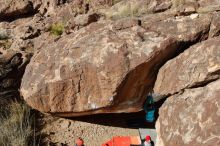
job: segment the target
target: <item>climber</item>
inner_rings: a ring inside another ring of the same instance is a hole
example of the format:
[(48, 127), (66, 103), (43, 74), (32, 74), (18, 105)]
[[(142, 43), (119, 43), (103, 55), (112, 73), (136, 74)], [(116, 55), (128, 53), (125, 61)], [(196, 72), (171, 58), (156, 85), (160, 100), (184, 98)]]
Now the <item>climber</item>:
[(75, 146), (84, 146), (84, 142), (80, 136), (79, 138), (77, 138), (75, 142)]
[(153, 141), (152, 141), (150, 136), (148, 134), (145, 139), (144, 146), (154, 146), (154, 145)]
[(148, 95), (146, 100), (144, 104), (144, 110), (146, 113), (145, 121), (146, 120), (148, 122), (154, 122), (155, 118), (155, 112), (156, 110), (154, 105), (154, 101), (152, 95), (152, 93), (148, 93), (150, 94)]

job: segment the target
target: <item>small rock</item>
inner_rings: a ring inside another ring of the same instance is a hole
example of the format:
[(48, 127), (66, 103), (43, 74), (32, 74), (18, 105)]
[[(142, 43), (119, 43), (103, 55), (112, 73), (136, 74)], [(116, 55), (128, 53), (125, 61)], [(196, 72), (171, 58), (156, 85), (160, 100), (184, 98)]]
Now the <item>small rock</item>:
[(199, 14), (197, 13), (193, 14), (191, 14), (190, 17), (191, 19), (195, 19), (199, 17)]

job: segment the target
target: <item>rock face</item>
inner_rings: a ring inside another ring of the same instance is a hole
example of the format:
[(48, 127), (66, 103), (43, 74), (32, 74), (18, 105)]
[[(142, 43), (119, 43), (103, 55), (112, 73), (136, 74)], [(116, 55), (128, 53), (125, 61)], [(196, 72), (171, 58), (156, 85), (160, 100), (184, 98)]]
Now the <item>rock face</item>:
[(219, 109), (220, 81), (219, 79), (220, 75), (220, 50), (219, 46), (220, 42), (220, 38), (217, 37), (192, 46), (177, 57), (172, 60), (167, 62), (160, 70), (154, 88), (156, 92), (167, 95), (172, 95), (166, 101), (160, 109), (159, 116), (156, 127), (159, 138), (158, 146), (171, 146), (182, 145), (187, 146), (194, 145), (192, 146), (203, 145), (219, 145), (220, 143), (219, 123), (220, 119)]
[(0, 32), (2, 36), (1, 35), (0, 44), (0, 98), (1, 100), (9, 98), (14, 98), (20, 95), (19, 94), (18, 88), (20, 87), (21, 81), (25, 68), (31, 57), (32, 53), (30, 52), (29, 52), (32, 46), (30, 44), (26, 43), (20, 44), (19, 48), (18, 46), (17, 46), (19, 42), (9, 38), (10, 33), (3, 33), (8, 31), (4, 30), (1, 30)]
[[(2, 97), (6, 98), (18, 96), (19, 91), (28, 104), (40, 111), (66, 117), (105, 113), (135, 112), (142, 110), (143, 103), (149, 91), (153, 89), (164, 98), (164, 94), (168, 99), (160, 110), (160, 114), (157, 128), (160, 140), (162, 146), (175, 145), (200, 145), (207, 144), (218, 145), (218, 141), (215, 137), (217, 128), (215, 123), (219, 118), (217, 98), (218, 94), (220, 62), (219, 42), (220, 26), (220, 0), (214, 0), (109, 0), (1, 0), (0, 6), (0, 104)], [(202, 144), (201, 139), (207, 139)], [(197, 126), (196, 120), (200, 122)]]
[(163, 36), (153, 32), (146, 32), (144, 29), (137, 25), (133, 27), (121, 30), (114, 29), (114, 24), (107, 24), (108, 22), (100, 22), (80, 30), (76, 33), (59, 40), (58, 42), (46, 47), (34, 56), (27, 68), (23, 78), (21, 92), (27, 102), (33, 107), (41, 111), (46, 112), (55, 113), (60, 115), (69, 116), (97, 113), (114, 112), (132, 112), (141, 110), (143, 102), (150, 86), (153, 82), (154, 77), (152, 75), (155, 69), (155, 65), (159, 66), (166, 60), (174, 55), (178, 46), (178, 42), (169, 37)]
[(220, 12), (216, 13), (213, 17), (212, 23), (210, 27), (210, 31), (209, 36), (212, 37), (219, 36), (220, 32), (220, 21), (219, 23), (220, 16)]
[[(135, 112), (142, 109), (142, 105), (146, 98), (146, 95), (153, 86), (159, 68), (168, 60), (172, 58), (192, 44), (208, 38), (211, 24), (212, 26), (213, 34), (218, 34), (214, 27), (217, 23), (216, 20), (212, 20), (213, 13), (197, 14), (188, 14), (188, 16), (176, 16), (176, 10), (172, 9), (167, 12), (144, 16), (139, 18), (125, 18), (117, 20), (99, 20), (104, 19), (99, 12), (92, 13), (91, 11), (95, 9), (93, 3), (89, 3), (90, 8), (87, 13), (84, 8), (82, 12), (73, 10), (77, 13), (69, 13), (68, 5), (62, 6), (67, 9), (59, 8), (63, 11), (43, 20), (44, 24), (55, 20), (60, 21), (62, 16), (71, 20), (67, 22), (72, 26), (67, 26), (69, 35), (63, 34), (59, 40), (48, 45), (44, 43), (35, 54), (24, 75), (21, 87), (21, 92), (28, 104), (37, 109), (43, 112), (47, 112), (62, 116), (73, 116), (93, 114), (98, 113), (121, 112)], [(167, 1), (163, 3), (146, 3), (150, 9), (152, 4), (154, 11), (158, 6), (167, 5), (171, 2)], [(43, 40), (36, 39), (37, 44), (42, 44)], [(113, 4), (105, 3), (105, 9)], [(73, 3), (73, 5), (85, 5), (80, 2), (78, 3)], [(79, 12), (78, 16), (70, 18)], [(41, 33), (44, 29), (38, 27)], [(170, 9), (169, 5), (163, 10)], [(116, 4), (125, 3), (125, 0)], [(144, 3), (140, 0), (138, 4)], [(136, 1), (129, 1), (132, 3)], [(211, 37), (217, 35), (210, 35)]]
[(211, 83), (204, 87), (195, 88), (191, 89), (187, 89), (181, 94), (177, 94), (170, 97), (165, 102), (160, 110), (160, 115), (156, 125), (159, 143), (158, 141), (157, 146), (178, 146), (176, 145), (183, 146), (204, 146), (211, 145), (215, 146), (220, 145), (220, 127), (219, 123), (220, 119), (219, 107), (220, 103), (219, 96), (220, 98), (220, 80)]
[[(151, 15), (143, 19), (143, 27), (148, 30), (159, 32), (162, 34), (167, 35), (171, 37), (173, 37), (180, 41), (185, 42), (194, 42), (200, 39), (204, 39), (200, 37), (208, 38), (206, 37), (208, 36), (202, 35), (202, 36), (198, 34), (208, 34), (208, 33), (212, 19), (212, 15), (208, 14), (191, 14), (191, 15), (184, 17), (180, 16), (176, 17), (172, 17), (172, 15), (165, 15), (165, 20), (163, 15), (159, 15), (158, 17), (153, 16), (155, 15)], [(151, 19), (148, 19), (152, 17), (156, 17), (155, 18)]]
[(41, 3), (40, 0), (33, 1), (25, 0), (19, 1), (13, 0), (9, 0), (11, 1), (1, 1), (0, 4), (0, 20), (9, 20), (16, 19), (16, 17), (20, 17), (25, 15), (29, 15), (33, 13), (35, 13), (36, 9), (38, 9)]
[(186, 50), (184, 53), (177, 57), (173, 60), (169, 61), (160, 69), (154, 89), (156, 93), (157, 92), (164, 95), (173, 94), (185, 89), (186, 88), (193, 88), (195, 87), (204, 85), (210, 82), (219, 78), (220, 74), (219, 75), (220, 65), (220, 50), (219, 46), (220, 42), (220, 38), (218, 36), (217, 38), (211, 39), (210, 40), (199, 43)]

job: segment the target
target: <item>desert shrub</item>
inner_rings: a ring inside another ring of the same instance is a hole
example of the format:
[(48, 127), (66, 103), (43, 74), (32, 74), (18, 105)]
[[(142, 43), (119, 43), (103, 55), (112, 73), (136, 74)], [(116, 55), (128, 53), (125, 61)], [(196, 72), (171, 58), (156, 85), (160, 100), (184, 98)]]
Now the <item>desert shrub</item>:
[(0, 29), (0, 48), (2, 48), (6, 49), (10, 48), (10, 47), (12, 43), (10, 39), (9, 33), (4, 29)]
[(148, 4), (147, 2), (142, 1), (142, 3), (138, 3), (140, 2), (133, 0), (135, 1), (131, 1), (121, 0), (123, 1), (119, 0), (121, 1), (117, 1), (113, 2), (116, 3), (110, 8), (104, 9), (100, 9), (99, 12), (100, 13), (104, 15), (107, 19), (111, 19), (115, 20), (120, 19), (126, 17), (138, 17), (143, 15), (144, 14), (149, 14), (153, 13), (153, 9), (152, 4)]
[(36, 143), (32, 141), (36, 138), (32, 137), (34, 136), (33, 124), (34, 118), (32, 113), (30, 107), (23, 103), (22, 103), (15, 101), (11, 101), (9, 104), (4, 106), (4, 111), (1, 106), (0, 121), (0, 145), (3, 146), (26, 146), (30, 145), (30, 141), (32, 143)]
[(52, 24), (52, 26), (50, 28), (50, 33), (57, 36), (62, 35), (62, 34), (64, 31), (64, 27), (63, 23), (54, 23), (56, 24)]
[[(138, 6), (135, 4), (126, 3), (122, 5), (121, 3), (119, 4), (118, 2), (118, 5), (117, 5), (111, 10), (104, 12), (107, 19), (108, 18), (117, 18), (115, 19), (125, 17), (132, 16), (136, 15), (138, 12)], [(119, 7), (120, 5), (120, 9)]]
[(6, 40), (0, 40), (0, 49), (1, 47), (6, 50), (10, 48), (12, 44), (12, 41), (8, 39)]

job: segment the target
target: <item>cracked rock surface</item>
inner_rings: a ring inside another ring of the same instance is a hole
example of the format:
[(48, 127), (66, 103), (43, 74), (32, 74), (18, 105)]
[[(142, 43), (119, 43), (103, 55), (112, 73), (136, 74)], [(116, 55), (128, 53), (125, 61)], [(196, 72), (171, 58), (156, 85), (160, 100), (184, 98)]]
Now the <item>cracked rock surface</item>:
[(220, 47), (219, 49), (220, 38), (216, 37), (202, 42), (192, 46), (177, 57), (169, 61), (160, 69), (155, 85), (154, 91), (166, 95), (170, 95), (160, 109), (159, 114), (159, 118), (157, 121), (156, 127), (159, 141), (158, 146), (165, 146), (167, 145), (172, 146), (181, 145), (188, 146), (192, 145), (194, 146), (201, 145), (199, 146), (212, 145), (219, 145), (220, 143), (219, 123), (220, 119), (219, 107), (220, 101), (219, 99), (220, 95), (220, 79), (219, 81), (220, 73)]
[(160, 109), (159, 116), (160, 114), (158, 121), (157, 119), (156, 128), (158, 136), (157, 146), (174, 146), (178, 145), (185, 146), (202, 146), (211, 145), (216, 146), (220, 144), (220, 134), (219, 132), (220, 128), (219, 124), (220, 118), (220, 113), (219, 109), (220, 101), (219, 99), (220, 95), (219, 89), (220, 91), (220, 80), (218, 80), (208, 84), (207, 86), (189, 89), (187, 89), (182, 93), (176, 94), (169, 97), (165, 102)]
[[(112, 112), (128, 112), (137, 111), (141, 109), (147, 91), (147, 87), (153, 83), (152, 72), (147, 72), (156, 69), (154, 65), (160, 66), (163, 61), (173, 57), (174, 53), (178, 47), (178, 42), (171, 38), (152, 32), (147, 32), (141, 27), (137, 25), (123, 30), (114, 30), (114, 24), (107, 24), (108, 22), (100, 22), (81, 29), (78, 32), (61, 39), (52, 45), (47, 46), (33, 57), (31, 62), (28, 66), (24, 75), (21, 91), (26, 101), (33, 107), (44, 112), (48, 112), (68, 116), (76, 114), (86, 114)], [(145, 73), (141, 71), (146, 70)]]
[(183, 52), (182, 54), (171, 60), (166, 63), (160, 70), (158, 74), (156, 82), (155, 81), (154, 91), (164, 95), (173, 94), (181, 91), (187, 88), (192, 88), (198, 86), (203, 86), (208, 83), (213, 81), (219, 79), (220, 75), (220, 37), (216, 37), (202, 42), (192, 46), (188, 49)]

